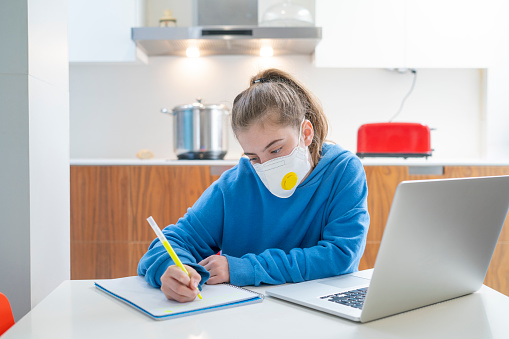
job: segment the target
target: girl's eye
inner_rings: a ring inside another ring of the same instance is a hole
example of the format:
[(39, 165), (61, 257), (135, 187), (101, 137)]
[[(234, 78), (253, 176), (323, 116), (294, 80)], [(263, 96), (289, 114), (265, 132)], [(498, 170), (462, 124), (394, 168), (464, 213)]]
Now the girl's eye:
[(276, 154), (277, 154), (281, 151), (282, 147), (281, 147), (277, 149), (271, 152), (271, 153)]
[(256, 157), (252, 157), (254, 158), (250, 158), (249, 161), (252, 162), (258, 161), (258, 158)]

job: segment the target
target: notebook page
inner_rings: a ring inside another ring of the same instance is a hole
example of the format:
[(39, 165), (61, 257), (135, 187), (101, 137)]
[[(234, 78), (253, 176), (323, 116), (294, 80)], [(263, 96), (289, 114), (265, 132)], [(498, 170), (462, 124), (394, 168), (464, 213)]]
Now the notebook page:
[(95, 283), (118, 297), (126, 300), (150, 313), (155, 316), (166, 316), (219, 306), (238, 302), (259, 297), (257, 293), (226, 284), (212, 285), (204, 285), (201, 292), (203, 299), (196, 298), (193, 302), (181, 303), (172, 300), (168, 300), (161, 290), (153, 287), (148, 284), (143, 277), (135, 276), (131, 277), (105, 280), (99, 280)]

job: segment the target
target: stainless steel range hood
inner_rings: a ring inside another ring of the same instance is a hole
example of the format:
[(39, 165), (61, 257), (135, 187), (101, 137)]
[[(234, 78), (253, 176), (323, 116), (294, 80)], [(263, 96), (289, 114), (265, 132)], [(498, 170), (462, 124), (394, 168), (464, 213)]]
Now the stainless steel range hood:
[(186, 50), (190, 47), (198, 47), (201, 56), (214, 55), (260, 55), (260, 47), (272, 47), (274, 55), (281, 55), (298, 54), (311, 55), (322, 36), (322, 27), (275, 27), (253, 26), (202, 26), (200, 27), (150, 27), (132, 28), (132, 38), (138, 47), (144, 51), (148, 56), (158, 56), (167, 55), (186, 56)]

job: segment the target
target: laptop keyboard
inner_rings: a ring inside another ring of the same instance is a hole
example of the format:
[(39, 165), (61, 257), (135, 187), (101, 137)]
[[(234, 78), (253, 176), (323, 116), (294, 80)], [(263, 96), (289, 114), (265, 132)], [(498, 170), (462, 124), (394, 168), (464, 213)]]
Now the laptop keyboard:
[(355, 308), (362, 309), (363, 304), (365, 299), (368, 288), (366, 287), (357, 289), (320, 297), (320, 299), (326, 299), (329, 301), (337, 303)]

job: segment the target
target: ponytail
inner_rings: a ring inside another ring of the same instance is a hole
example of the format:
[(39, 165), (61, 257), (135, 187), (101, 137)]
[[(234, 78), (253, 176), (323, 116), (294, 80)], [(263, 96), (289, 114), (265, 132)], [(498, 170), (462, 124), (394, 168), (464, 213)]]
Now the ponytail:
[(267, 69), (250, 78), (250, 87), (238, 95), (234, 101), (232, 111), (232, 127), (235, 134), (239, 131), (247, 128), (256, 122), (270, 119), (282, 126), (293, 126), (298, 129), (304, 118), (310, 121), (313, 126), (314, 136), (309, 148), (314, 166), (318, 163), (322, 154), (322, 147), (328, 131), (328, 125), (326, 117), (320, 104), (316, 97), (299, 82), (286, 72), (276, 69)]

